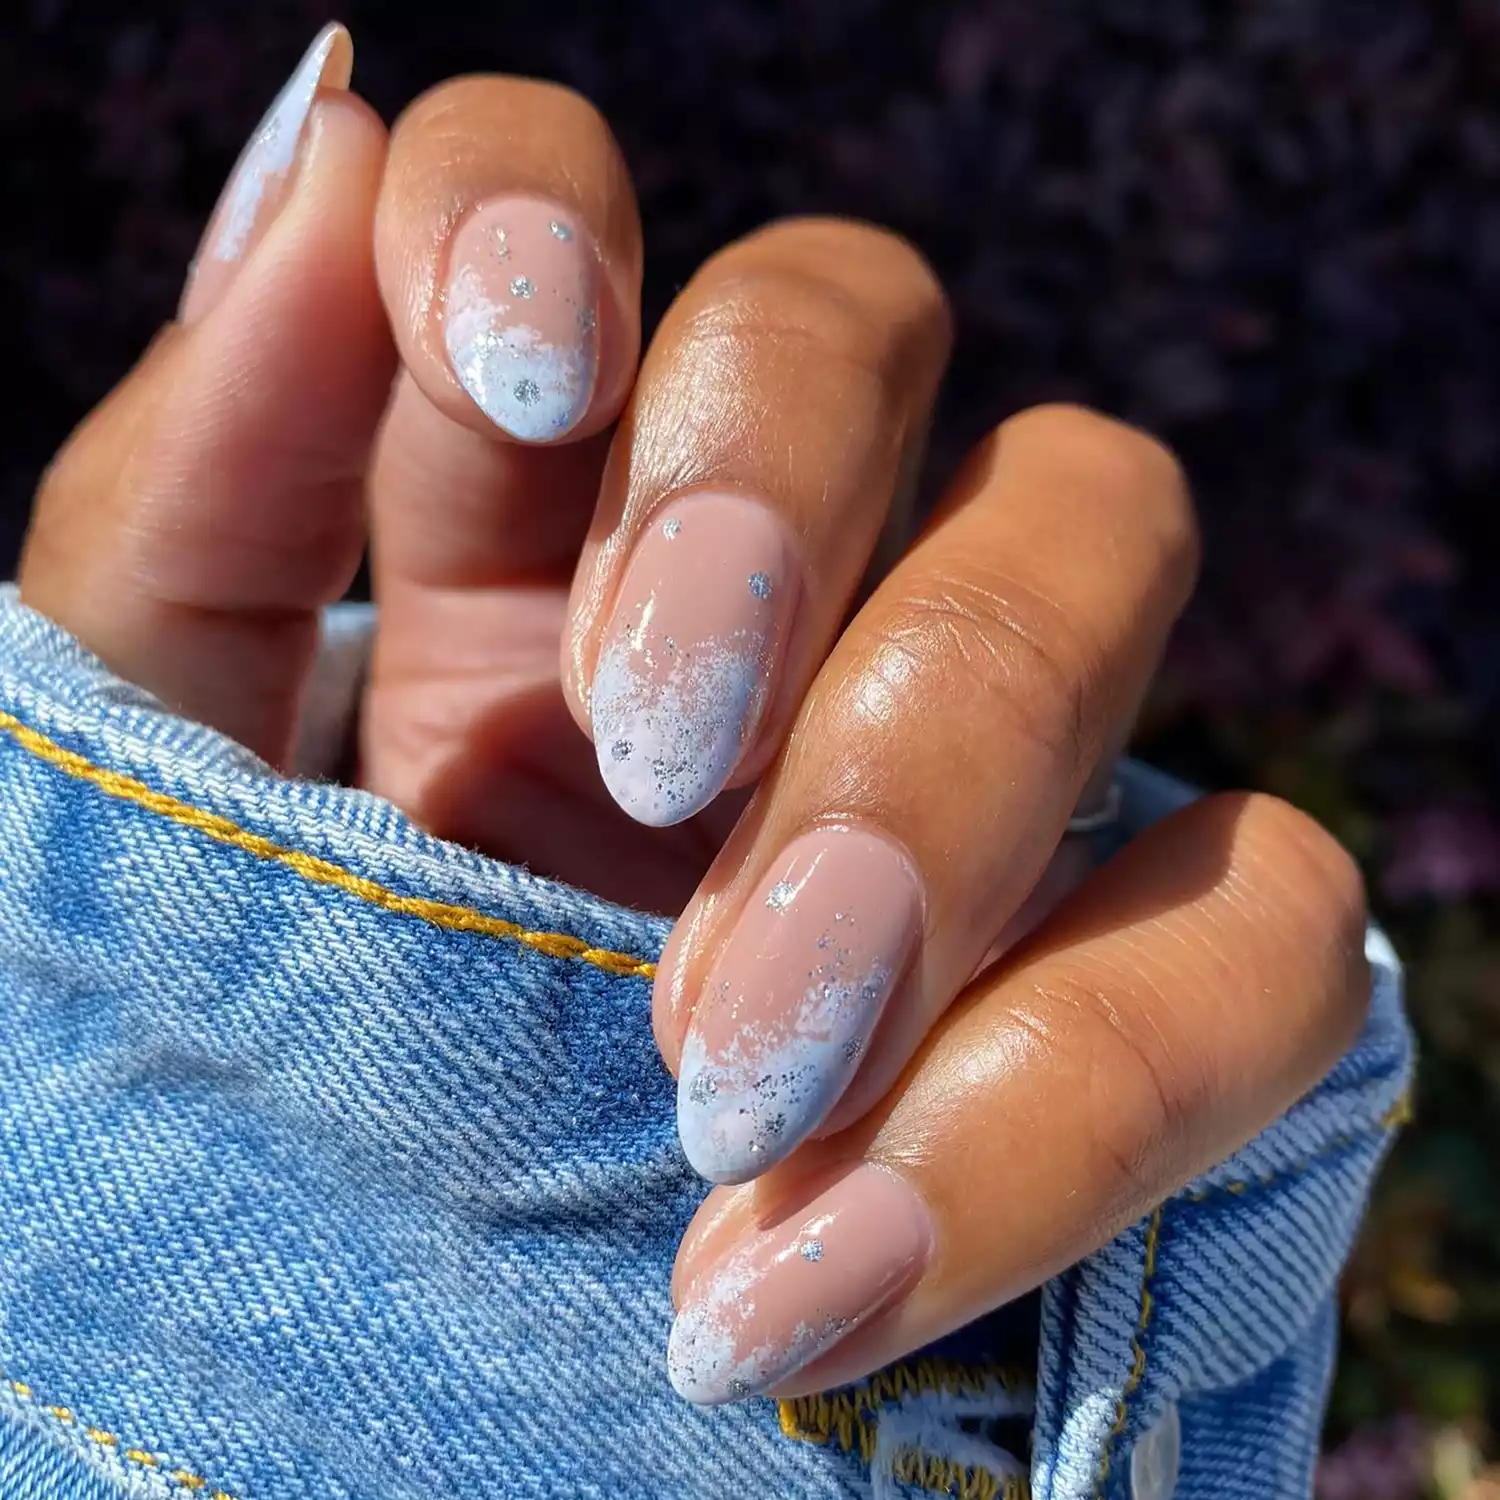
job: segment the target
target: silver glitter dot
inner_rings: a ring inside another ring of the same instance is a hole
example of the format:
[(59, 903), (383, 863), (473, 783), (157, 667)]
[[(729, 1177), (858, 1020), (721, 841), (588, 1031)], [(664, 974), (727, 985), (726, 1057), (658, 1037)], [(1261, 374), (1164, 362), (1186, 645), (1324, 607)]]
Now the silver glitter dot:
[(766, 899), (766, 906), (774, 910), (783, 910), (791, 903), (796, 894), (796, 889), (790, 882), (780, 881), (772, 888)]
[(729, 1380), (727, 1387), (729, 1396), (734, 1400), (742, 1400), (750, 1394), (750, 1387), (748, 1382), (742, 1378), (736, 1377)]
[(515, 296), (522, 299), (529, 299), (534, 296), (535, 288), (530, 279), (524, 276), (517, 276), (512, 281), (510, 287), (511, 293)]
[(495, 230), (495, 255), (497, 259), (502, 261), (509, 258), (511, 253), (508, 243), (507, 230), (503, 227)]
[(633, 751), (633, 743), (628, 740), (622, 739), (614, 742), (611, 748), (611, 755), (616, 762), (627, 760)]
[(581, 331), (585, 333), (592, 332), (596, 325), (597, 319), (595, 311), (592, 307), (587, 307), (578, 312), (578, 325)]
[(670, 540), (676, 538), (681, 530), (681, 522), (679, 518), (670, 518), (663, 523), (663, 535)]
[(515, 383), (513, 390), (514, 397), (523, 406), (535, 405), (541, 398), (542, 393), (539, 385), (534, 379), (524, 378)]
[(800, 1254), (804, 1261), (811, 1263), (816, 1263), (822, 1260), (824, 1252), (823, 1243), (819, 1238), (805, 1243), (800, 1247)]
[(555, 238), (563, 242), (570, 242), (573, 237), (573, 232), (566, 224), (554, 219), (549, 224), (550, 231)]
[(749, 576), (748, 582), (751, 593), (760, 600), (770, 599), (772, 592), (772, 580), (765, 572), (757, 572)]

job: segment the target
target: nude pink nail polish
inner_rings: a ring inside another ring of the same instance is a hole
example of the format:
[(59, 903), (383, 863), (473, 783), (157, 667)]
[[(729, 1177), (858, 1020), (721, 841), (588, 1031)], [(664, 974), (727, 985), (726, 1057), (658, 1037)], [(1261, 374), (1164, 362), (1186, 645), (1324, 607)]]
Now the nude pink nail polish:
[(190, 271), (178, 318), (187, 325), (201, 320), (221, 300), (237, 270), (260, 239), (284, 203), (301, 150), (308, 120), (319, 89), (348, 89), (353, 59), (352, 41), (346, 28), (333, 22), (319, 33), (246, 145), (222, 193)]
[(546, 200), (518, 195), (481, 204), (464, 222), (453, 239), (442, 312), (445, 347), (461, 384), (489, 419), (511, 436), (529, 443), (562, 437), (585, 416), (596, 385), (598, 358), (597, 300), (599, 279), (597, 249), (576, 215)]
[(713, 1268), (692, 1280), (688, 1296), (674, 1323), (668, 1345), (668, 1374), (678, 1394), (697, 1404), (712, 1405), (756, 1395), (785, 1380), (910, 1291), (930, 1261), (934, 1236), (928, 1208), (906, 1180), (885, 1167), (863, 1163), (826, 1190), (796, 1216), (741, 1243)]
[(783, 522), (768, 506), (736, 494), (699, 493), (674, 501), (657, 514), (636, 544), (605, 632), (591, 692), (591, 720), (601, 774), (615, 800), (641, 823), (661, 827), (678, 822), (705, 807), (726, 785), (764, 717), (795, 609), (799, 580), (793, 542)]
[(786, 1156), (823, 1121), (856, 1073), (885, 1006), (912, 959), (921, 934), (924, 904), (919, 876), (906, 852), (890, 839), (864, 827), (828, 827), (808, 832), (788, 846), (752, 894), (709, 974), (684, 1043), (678, 1091), (678, 1130), (688, 1160), (700, 1174), (716, 1182), (740, 1182), (757, 1176)]

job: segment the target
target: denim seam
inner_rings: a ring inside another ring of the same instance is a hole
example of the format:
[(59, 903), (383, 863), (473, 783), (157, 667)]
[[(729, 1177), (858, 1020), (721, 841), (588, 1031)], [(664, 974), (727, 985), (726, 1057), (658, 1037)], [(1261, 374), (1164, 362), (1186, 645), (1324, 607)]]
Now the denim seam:
[(1014, 1475), (1003, 1479), (988, 1469), (965, 1465), (956, 1460), (930, 1454), (916, 1446), (902, 1451), (896, 1458), (893, 1474), (897, 1481), (952, 1500), (1032, 1500), (1029, 1479), (1026, 1475)]
[[(862, 1460), (869, 1464), (874, 1454), (877, 1430), (867, 1421), (883, 1407), (912, 1395), (933, 1393), (978, 1394), (993, 1382), (1011, 1390), (1031, 1385), (1024, 1370), (995, 1364), (973, 1365), (930, 1357), (910, 1362), (904, 1361), (878, 1372), (851, 1389), (778, 1401), (781, 1434), (792, 1440), (851, 1452), (857, 1449)], [(1028, 1478), (1004, 1477), (980, 1466), (968, 1465), (913, 1445), (898, 1456), (893, 1476), (902, 1482), (958, 1500), (1029, 1500), (1030, 1487)]]
[(942, 1392), (953, 1394), (977, 1394), (993, 1383), (1011, 1390), (1030, 1386), (1029, 1377), (1018, 1368), (993, 1364), (974, 1365), (928, 1356), (914, 1361), (901, 1361), (844, 1390), (777, 1401), (781, 1434), (795, 1441), (837, 1447), (848, 1453), (858, 1447), (865, 1462), (872, 1457), (875, 1435), (864, 1419), (886, 1405), (900, 1401), (909, 1395)]
[[(1093, 1500), (1104, 1500), (1112, 1462), (1114, 1446), (1128, 1424), (1131, 1402), (1144, 1380), (1147, 1364), (1146, 1340), (1155, 1306), (1152, 1287), (1156, 1273), (1160, 1236), (1167, 1203), (1156, 1208), (1148, 1223), (1140, 1288), (1138, 1320), (1132, 1343), (1132, 1366), (1116, 1406), (1115, 1419), (1106, 1438), (1093, 1491)], [(1332, 1154), (1395, 1129), (1411, 1118), (1410, 1096), (1405, 1094), (1380, 1118), (1374, 1131), (1343, 1133), (1304, 1158), (1273, 1174), (1217, 1185), (1181, 1195), (1178, 1201), (1197, 1205), (1221, 1193), (1238, 1196), (1252, 1186), (1272, 1184), (1287, 1177), (1303, 1175), (1319, 1161)]]
[(1115, 1443), (1126, 1428), (1131, 1401), (1144, 1380), (1147, 1362), (1146, 1339), (1154, 1308), (1152, 1285), (1156, 1273), (1158, 1247), (1166, 1205), (1162, 1204), (1151, 1215), (1147, 1228), (1139, 1297), (1139, 1309), (1135, 1333), (1132, 1340), (1132, 1367), (1117, 1402), (1115, 1418), (1102, 1450), (1094, 1491), (1094, 1500), (1103, 1500), (1108, 1482)]
[(557, 932), (535, 931), (470, 907), (402, 894), (321, 857), (280, 845), (222, 817), (155, 790), (135, 778), (104, 768), (33, 729), (8, 712), (0, 711), (0, 728), (27, 753), (65, 775), (93, 786), (96, 790), (265, 861), (281, 864), (309, 882), (333, 887), (376, 907), (439, 927), (512, 942), (552, 958), (581, 962), (621, 977), (655, 978), (656, 964), (631, 954), (592, 947), (579, 937)]
[(0, 1374), (0, 1381), (10, 1393), (52, 1423), (82, 1434), (90, 1443), (115, 1455), (128, 1463), (205, 1500), (233, 1500), (232, 1496), (220, 1489), (210, 1489), (206, 1478), (184, 1468), (171, 1466), (166, 1460), (146, 1449), (126, 1445), (119, 1436), (105, 1429), (84, 1423), (74, 1410), (65, 1406), (44, 1403), (28, 1383)]

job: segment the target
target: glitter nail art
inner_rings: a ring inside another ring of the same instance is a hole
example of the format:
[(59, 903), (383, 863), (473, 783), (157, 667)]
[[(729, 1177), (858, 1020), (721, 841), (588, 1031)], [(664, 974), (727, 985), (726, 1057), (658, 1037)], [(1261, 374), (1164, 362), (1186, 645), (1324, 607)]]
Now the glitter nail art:
[(761, 682), (765, 643), (758, 633), (746, 631), (687, 653), (672, 653), (674, 662), (646, 685), (637, 658), (653, 655), (640, 634), (607, 649), (597, 668), (591, 701), (596, 733), (627, 729), (630, 738), (612, 742), (633, 747), (628, 755), (613, 754), (605, 779), (617, 801), (641, 821), (656, 827), (678, 822), (704, 807), (722, 788), (738, 759), (744, 723), (759, 716), (763, 701)]
[(681, 1396), (700, 1404), (715, 1404), (759, 1394), (809, 1363), (912, 1288), (932, 1254), (932, 1227), (926, 1207), (905, 1180), (881, 1167), (862, 1164), (819, 1195), (795, 1222), (752, 1233), (717, 1264), (690, 1279), (691, 1290), (673, 1326), (668, 1349), (668, 1374)]
[(562, 436), (581, 420), (591, 399), (597, 372), (596, 314), (597, 268), (581, 237), (552, 204), (517, 197), (481, 205), (460, 228), (452, 244), (450, 274), (442, 309), (445, 346), (461, 384), (489, 418), (510, 435), (529, 442)]
[(679, 1134), (690, 1163), (714, 1182), (739, 1182), (758, 1175), (786, 1156), (825, 1119), (853, 1077), (920, 936), (922, 903), (918, 878), (904, 851), (881, 835), (859, 828), (818, 829), (793, 842), (743, 910), (703, 988), (683, 1048), (678, 1101)]
[[(789, 541), (780, 521), (766, 507), (738, 496), (699, 494), (674, 503), (669, 514), (645, 532), (626, 571), (595, 670), (590, 708), (601, 773), (615, 800), (641, 822), (661, 827), (691, 816), (715, 797), (732, 775), (766, 709), (788, 619), (793, 575)], [(745, 585), (752, 575), (767, 580), (762, 591)], [(614, 753), (621, 742), (631, 747), (628, 756)]]
[(221, 297), (236, 267), (241, 264), (283, 205), (301, 149), (309, 119), (319, 88), (346, 89), (352, 66), (352, 44), (346, 28), (332, 23), (319, 33), (251, 136), (227, 182), (190, 271), (181, 309), (182, 320), (191, 324), (207, 314)]

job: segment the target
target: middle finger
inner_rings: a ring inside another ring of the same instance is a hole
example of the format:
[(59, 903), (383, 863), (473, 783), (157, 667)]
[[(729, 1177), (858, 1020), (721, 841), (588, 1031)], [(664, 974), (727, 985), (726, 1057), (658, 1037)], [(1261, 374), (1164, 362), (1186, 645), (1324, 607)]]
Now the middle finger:
[(679, 1124), (686, 1155), (707, 1178), (731, 1183), (759, 1175), (826, 1122), (837, 1129), (882, 1096), (935, 1020), (976, 970), (1041, 876), (1093, 767), (1121, 740), (1194, 578), (1196, 539), (1182, 476), (1170, 454), (1144, 435), (1085, 410), (1043, 407), (1007, 422), (976, 454), (933, 524), (855, 619), (814, 683), (779, 762), (673, 934), (656, 983), (656, 1027), (666, 1058), (679, 1072)]

